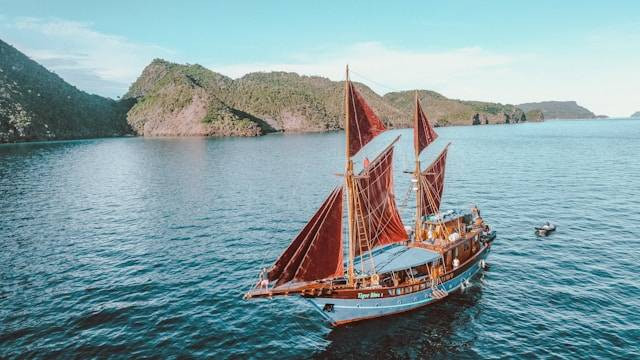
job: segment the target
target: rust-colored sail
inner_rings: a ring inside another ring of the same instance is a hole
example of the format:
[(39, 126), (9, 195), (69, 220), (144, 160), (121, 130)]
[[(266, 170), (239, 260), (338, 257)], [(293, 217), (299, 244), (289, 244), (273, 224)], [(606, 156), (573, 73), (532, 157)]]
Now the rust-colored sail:
[(351, 82), (347, 80), (348, 81), (347, 88), (346, 103), (348, 107), (348, 113), (349, 139), (348, 137), (349, 147), (348, 151), (349, 156), (353, 156), (362, 148), (376, 136), (386, 130), (385, 126), (365, 101), (361, 94), (355, 88)]
[(396, 205), (393, 187), (393, 148), (392, 144), (365, 168), (360, 175), (355, 177), (356, 190), (355, 241), (354, 253), (357, 255), (382, 245), (403, 241), (407, 239), (407, 235)]
[(270, 281), (277, 280), (276, 287), (292, 280), (299, 281), (311, 281), (342, 276), (344, 272), (342, 242), (342, 215), (343, 189), (341, 185), (332, 192), (312, 218), (301, 231), (268, 272), (267, 277)]
[(446, 159), (449, 144), (447, 145), (432, 164), (423, 171), (421, 172), (420, 179), (423, 191), (420, 192), (422, 197), (420, 202), (421, 208), (421, 215), (435, 214), (435, 213), (439, 212), (444, 187)]
[(415, 153), (417, 157), (422, 150), (434, 141), (435, 141), (438, 136), (437, 134), (428, 120), (421, 106), (420, 102), (416, 96), (415, 112), (414, 119), (414, 143)]

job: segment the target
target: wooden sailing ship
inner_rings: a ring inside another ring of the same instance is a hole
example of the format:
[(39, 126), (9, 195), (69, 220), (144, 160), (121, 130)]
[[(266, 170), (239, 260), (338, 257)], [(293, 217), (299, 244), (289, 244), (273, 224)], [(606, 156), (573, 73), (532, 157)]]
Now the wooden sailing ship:
[[(458, 211), (440, 212), (440, 206), (444, 185), (445, 168), (448, 144), (426, 170), (421, 169), (419, 156), (438, 136), (426, 117), (416, 94), (414, 120), (414, 148), (416, 160), (412, 181), (416, 195), (415, 227), (405, 228), (398, 212), (393, 189), (393, 151), (397, 138), (373, 160), (356, 173), (352, 157), (386, 128), (351, 82), (347, 69), (345, 88), (345, 104), (346, 162), (343, 185), (335, 188), (310, 220), (271, 267), (263, 270), (257, 283), (245, 294), (245, 299), (266, 298), (291, 295), (300, 296), (308, 301), (333, 325), (337, 325), (409, 311), (442, 299), (465, 284), (484, 267), (495, 235), (484, 222), (477, 207), (473, 207), (470, 212)], [(345, 196), (348, 217), (347, 262), (343, 262), (343, 205)]]

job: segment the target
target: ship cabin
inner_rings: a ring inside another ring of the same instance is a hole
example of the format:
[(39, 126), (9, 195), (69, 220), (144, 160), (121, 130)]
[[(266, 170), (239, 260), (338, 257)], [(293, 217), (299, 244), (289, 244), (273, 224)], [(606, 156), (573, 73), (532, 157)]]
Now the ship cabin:
[[(363, 254), (355, 259), (354, 266), (357, 279), (355, 288), (367, 288), (373, 286), (396, 287), (420, 282), (424, 279), (437, 277), (463, 266), (479, 252), (483, 246), (481, 237), (485, 228), (484, 222), (477, 211), (469, 211), (452, 210), (436, 215), (423, 216), (422, 228), (422, 241), (409, 241), (406, 246), (399, 244), (393, 244), (376, 249), (369, 253)], [(370, 275), (378, 274), (377, 284), (372, 282)]]
[[(425, 248), (415, 247), (409, 247), (399, 244), (391, 244), (374, 250), (370, 253), (356, 258), (354, 264), (355, 272), (358, 279), (356, 283), (358, 287), (366, 288), (371, 286), (394, 287), (416, 283), (423, 279), (431, 273), (431, 269), (435, 264), (440, 262), (441, 256), (439, 253)], [(372, 284), (370, 277), (374, 274), (378, 274), (378, 284)]]
[(451, 210), (438, 214), (423, 217), (421, 227), (422, 231), (421, 236), (422, 241), (415, 243), (415, 246), (433, 251), (441, 254), (444, 261), (446, 273), (462, 265), (471, 258), (482, 248), (481, 237), (485, 230), (485, 225), (477, 209), (473, 208), (471, 212), (456, 210)]

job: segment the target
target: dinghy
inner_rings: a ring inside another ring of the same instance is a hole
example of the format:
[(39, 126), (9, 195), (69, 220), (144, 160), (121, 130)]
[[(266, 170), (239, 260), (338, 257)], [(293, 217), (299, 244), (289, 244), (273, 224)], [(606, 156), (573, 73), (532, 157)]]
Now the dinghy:
[(535, 233), (539, 236), (548, 236), (548, 235), (556, 230), (556, 226), (555, 225), (548, 222), (546, 224), (540, 227), (535, 227)]

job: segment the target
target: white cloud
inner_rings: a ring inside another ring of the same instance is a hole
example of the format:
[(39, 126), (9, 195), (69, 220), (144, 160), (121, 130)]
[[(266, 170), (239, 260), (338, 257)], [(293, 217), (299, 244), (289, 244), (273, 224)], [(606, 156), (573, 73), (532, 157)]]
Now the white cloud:
[(93, 29), (91, 24), (80, 22), (55, 19), (27, 18), (17, 18), (3, 25), (9, 36), (6, 40), (35, 60), (57, 73), (69, 82), (86, 91), (114, 97), (123, 94), (144, 68), (155, 57), (165, 57), (173, 55), (171, 51), (158, 46), (132, 42), (123, 37), (99, 32)]
[(455, 98), (516, 104), (525, 102), (551, 100), (574, 100), (598, 114), (606, 114), (612, 116), (626, 116), (640, 109), (638, 97), (640, 93), (640, 73), (636, 68), (635, 62), (613, 57), (603, 64), (602, 59), (584, 54), (562, 54), (510, 53), (491, 51), (478, 47), (463, 48), (440, 51), (415, 51), (390, 48), (380, 43), (370, 42), (335, 50), (315, 51), (305, 54), (293, 54), (289, 62), (234, 64), (230, 65), (210, 64), (211, 69), (233, 77), (239, 77), (252, 71), (290, 71), (308, 75), (320, 75), (335, 80), (344, 79), (344, 66), (349, 62), (353, 79), (365, 83), (381, 94), (392, 91), (421, 88), (438, 91), (449, 97)]
[[(344, 78), (344, 66), (348, 63), (352, 70), (352, 78), (365, 83), (381, 94), (391, 91), (421, 88), (438, 91), (449, 97), (454, 98), (510, 103), (550, 100), (573, 100), (599, 114), (626, 116), (640, 109), (640, 72), (636, 69), (640, 60), (640, 53), (634, 45), (640, 37), (636, 26), (626, 26), (596, 29), (585, 36), (584, 43), (570, 45), (565, 49), (534, 50), (516, 51), (506, 52), (477, 47), (472, 47), (432, 51), (424, 51), (393, 48), (379, 42), (365, 42), (339, 48), (319, 47), (303, 53), (283, 52), (281, 61), (259, 63), (209, 64), (211, 69), (233, 77), (239, 77), (252, 71), (291, 71), (307, 75), (321, 75), (337, 81)], [(88, 23), (55, 19), (29, 18), (9, 18), (0, 14), (2, 38), (82, 90), (113, 97), (123, 94), (152, 58), (159, 57), (180, 61), (172, 50), (149, 44), (140, 44), (120, 36), (99, 32)]]
[(209, 65), (212, 69), (233, 77), (239, 77), (247, 73), (255, 71), (291, 71), (306, 75), (320, 75), (335, 80), (344, 79), (344, 68), (347, 62), (352, 70), (352, 79), (365, 82), (379, 93), (422, 87), (433, 89), (446, 89), (451, 81), (462, 79), (480, 72), (497, 70), (513, 62), (514, 56), (489, 52), (477, 47), (457, 49), (439, 52), (419, 52), (389, 48), (377, 42), (368, 42), (354, 45), (343, 49), (307, 54), (293, 54), (294, 61), (279, 63), (262, 63), (219, 65)]

